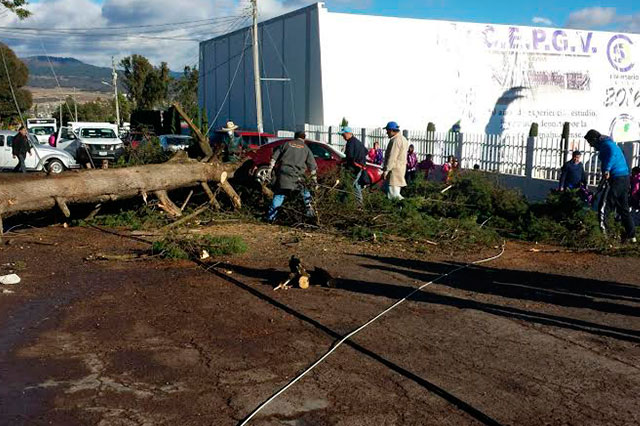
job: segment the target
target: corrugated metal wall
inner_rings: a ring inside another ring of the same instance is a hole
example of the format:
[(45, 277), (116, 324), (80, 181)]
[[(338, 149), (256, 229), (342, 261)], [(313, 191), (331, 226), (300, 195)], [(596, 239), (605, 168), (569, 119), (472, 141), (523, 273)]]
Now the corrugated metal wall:
[[(323, 123), (322, 82), (319, 31), (319, 15), (323, 6), (318, 4), (260, 23), (259, 30), (262, 78), (290, 78), (290, 81), (262, 81), (263, 114), (265, 131), (302, 128), (305, 122)], [(201, 107), (206, 107), (210, 122), (215, 119), (214, 127), (221, 127), (229, 118), (245, 129), (256, 129), (256, 118), (250, 29), (246, 28), (202, 43), (200, 47), (200, 75), (199, 100)]]

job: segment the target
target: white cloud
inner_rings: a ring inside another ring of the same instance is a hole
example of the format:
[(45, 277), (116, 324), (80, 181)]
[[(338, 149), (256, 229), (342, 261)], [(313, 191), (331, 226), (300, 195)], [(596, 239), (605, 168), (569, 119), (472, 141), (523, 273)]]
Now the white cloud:
[(567, 26), (574, 28), (582, 28), (589, 29), (606, 27), (616, 22), (616, 8), (612, 7), (589, 7), (571, 13), (567, 22)]
[[(10, 34), (5, 30), (1, 31), (2, 37), (20, 56), (45, 55), (58, 56), (73, 57), (92, 64), (105, 66), (110, 65), (112, 55), (118, 59), (134, 53), (145, 55), (155, 64), (166, 61), (171, 69), (179, 71), (186, 65), (198, 64), (198, 43), (191, 41), (178, 41), (177, 38), (204, 40), (248, 24), (247, 1), (235, 0), (105, 0), (100, 4), (90, 0), (41, 0), (30, 5), (33, 15), (22, 22), (11, 16), (6, 16), (0, 27), (25, 27), (52, 30), (64, 28), (126, 27), (122, 29), (103, 32), (112, 34), (117, 33), (118, 37), (100, 37), (101, 30), (89, 31), (89, 35), (82, 37), (68, 34), (36, 36), (14, 31)], [(312, 0), (260, 0), (260, 18), (266, 19), (295, 9), (310, 4)], [(189, 29), (182, 25), (163, 27), (167, 32), (148, 32), (155, 29), (143, 25), (204, 20), (231, 17), (239, 17), (210, 22), (195, 23)], [(152, 37), (168, 37), (174, 40), (165, 40)]]
[(550, 19), (543, 17), (539, 17), (537, 16), (532, 18), (532, 23), (537, 24), (549, 26), (553, 25), (553, 23)]

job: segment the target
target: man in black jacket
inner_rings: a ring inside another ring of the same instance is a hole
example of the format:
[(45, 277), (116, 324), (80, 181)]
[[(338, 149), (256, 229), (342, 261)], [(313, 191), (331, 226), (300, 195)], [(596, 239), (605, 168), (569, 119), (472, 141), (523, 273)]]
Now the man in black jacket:
[(26, 169), (25, 160), (27, 153), (31, 156), (31, 145), (27, 137), (27, 131), (25, 127), (21, 126), (17, 135), (13, 137), (12, 144), (12, 150), (13, 158), (18, 158), (18, 163), (13, 172), (19, 172), (26, 173)]
[(576, 189), (587, 185), (587, 178), (581, 159), (582, 153), (579, 151), (574, 151), (571, 160), (565, 163), (561, 170), (561, 173), (559, 189), (562, 191), (569, 189)]
[(356, 198), (361, 205), (363, 201), (362, 190), (361, 176), (366, 173), (366, 160), (368, 152), (363, 143), (354, 136), (351, 127), (343, 127), (340, 132), (346, 143), (345, 151), (347, 168), (354, 177), (353, 185)]

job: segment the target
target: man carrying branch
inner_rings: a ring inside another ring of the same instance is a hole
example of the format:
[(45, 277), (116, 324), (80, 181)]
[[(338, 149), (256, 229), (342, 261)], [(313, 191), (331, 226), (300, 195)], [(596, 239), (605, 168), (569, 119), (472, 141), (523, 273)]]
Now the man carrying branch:
[(312, 199), (311, 192), (304, 186), (304, 182), (307, 170), (311, 173), (312, 179), (317, 182), (317, 165), (312, 152), (305, 143), (306, 135), (304, 132), (295, 132), (295, 139), (286, 142), (275, 149), (272, 155), (268, 172), (269, 177), (277, 164), (275, 192), (270, 210), (268, 214), (268, 222), (274, 222), (278, 214), (280, 208), (284, 202), (285, 198), (293, 192), (300, 191), (306, 208), (306, 213), (307, 217), (314, 217), (315, 213), (312, 206)]
[(620, 215), (625, 231), (623, 241), (636, 243), (635, 232), (635, 228), (629, 208), (629, 189), (630, 181), (628, 164), (620, 147), (614, 143), (610, 137), (602, 135), (597, 131), (592, 129), (584, 137), (590, 145), (599, 152), (599, 156), (601, 163), (601, 168), (606, 187), (601, 197), (599, 205), (599, 217), (601, 230), (606, 233), (606, 222), (609, 212), (613, 209)]

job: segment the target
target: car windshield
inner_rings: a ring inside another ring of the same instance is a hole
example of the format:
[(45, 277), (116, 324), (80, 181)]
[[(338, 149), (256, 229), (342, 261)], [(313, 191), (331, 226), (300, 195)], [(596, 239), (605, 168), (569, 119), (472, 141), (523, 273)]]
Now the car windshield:
[(51, 135), (55, 132), (54, 127), (36, 127), (30, 129), (30, 133), (31, 133), (37, 136), (47, 135)]
[(192, 139), (188, 137), (186, 138), (170, 137), (168, 137), (164, 139), (168, 145), (188, 145), (190, 144)]
[(81, 131), (81, 137), (91, 139), (112, 139), (116, 138), (116, 134), (112, 129), (104, 128), (82, 128)]

